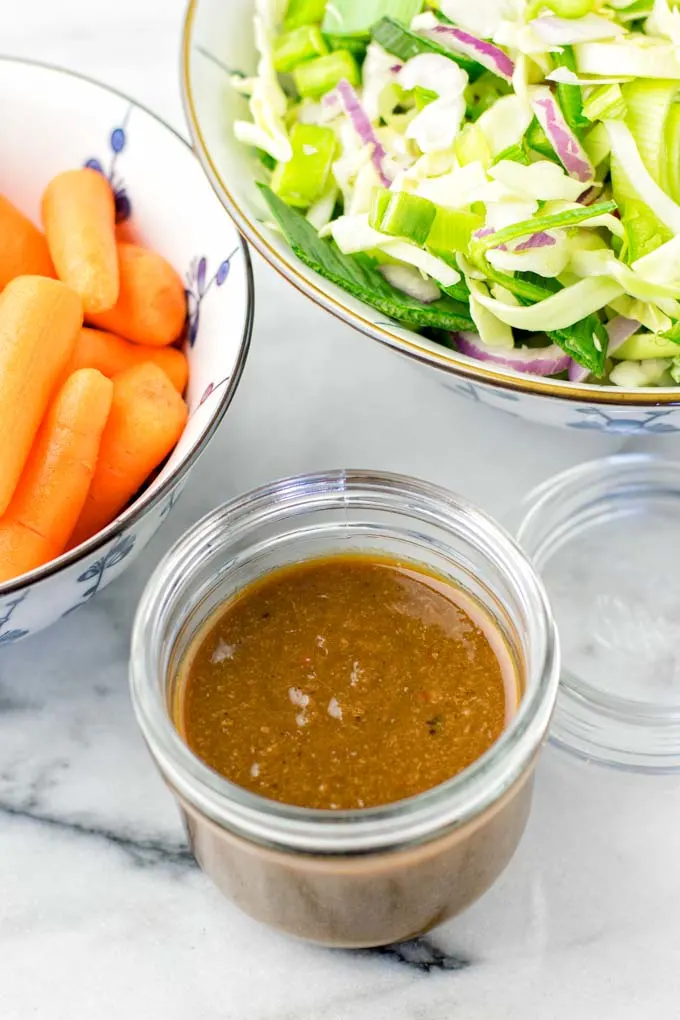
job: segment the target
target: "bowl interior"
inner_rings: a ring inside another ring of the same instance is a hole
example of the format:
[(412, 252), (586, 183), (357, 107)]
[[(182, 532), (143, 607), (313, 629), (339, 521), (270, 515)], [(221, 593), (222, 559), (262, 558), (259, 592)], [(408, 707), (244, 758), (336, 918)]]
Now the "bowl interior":
[(253, 0), (189, 0), (185, 26), (182, 62), (182, 80), (186, 112), (195, 147), (212, 184), (250, 242), (294, 285), (322, 306), (362, 332), (432, 366), (472, 380), (519, 391), (596, 403), (619, 404), (648, 404), (669, 403), (678, 398), (678, 389), (647, 388), (628, 391), (618, 387), (586, 384), (528, 376), (468, 358), (396, 324), (306, 267), (296, 258), (280, 234), (266, 225), (269, 218), (254, 181), (264, 179), (262, 169), (252, 150), (233, 139), (232, 121), (248, 116), (247, 102), (229, 86), (229, 72), (254, 74), (258, 62), (253, 39)]
[(0, 57), (0, 191), (39, 224), (41, 194), (53, 174), (89, 163), (105, 173), (115, 190), (121, 237), (140, 241), (161, 253), (184, 278), (188, 304), (186, 351), (191, 369), (187, 395), (190, 417), (180, 441), (163, 468), (128, 510), (81, 549), (106, 536), (115, 526), (147, 504), (192, 460), (223, 412), (237, 382), (247, 348), (252, 312), (250, 270), (245, 245), (208, 183), (188, 143), (155, 116), (120, 93), (63, 70)]

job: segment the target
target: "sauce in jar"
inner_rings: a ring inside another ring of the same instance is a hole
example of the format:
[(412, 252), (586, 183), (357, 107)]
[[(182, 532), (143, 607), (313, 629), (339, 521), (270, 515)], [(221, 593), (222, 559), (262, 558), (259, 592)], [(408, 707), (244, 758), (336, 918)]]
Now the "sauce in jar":
[(208, 619), (185, 656), (176, 690), (174, 716), (178, 731), (196, 755), (229, 780), (264, 797), (309, 808), (360, 809), (401, 800), (443, 783), (478, 759), (500, 735), (517, 708), (521, 692), (517, 672), (498, 626), (473, 598), (449, 581), (412, 564), (359, 554), (331, 556), (277, 569), (246, 587)]

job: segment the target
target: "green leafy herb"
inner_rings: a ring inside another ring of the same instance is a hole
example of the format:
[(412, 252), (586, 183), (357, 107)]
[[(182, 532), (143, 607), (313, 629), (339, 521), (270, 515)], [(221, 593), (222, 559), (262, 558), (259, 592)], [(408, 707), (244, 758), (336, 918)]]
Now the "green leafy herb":
[(468, 308), (462, 301), (458, 302), (447, 295), (428, 305), (418, 302), (392, 287), (379, 271), (374, 260), (365, 254), (347, 255), (341, 253), (335, 244), (319, 237), (314, 229), (301, 214), (287, 205), (266, 185), (258, 184), (269, 208), (294, 252), (302, 262), (325, 278), (386, 315), (412, 328), (429, 326), (453, 331), (475, 329)]

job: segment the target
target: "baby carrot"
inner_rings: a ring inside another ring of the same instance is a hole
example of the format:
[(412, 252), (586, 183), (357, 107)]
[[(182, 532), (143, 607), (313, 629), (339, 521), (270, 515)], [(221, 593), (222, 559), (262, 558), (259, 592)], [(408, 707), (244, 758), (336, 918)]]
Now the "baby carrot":
[(10, 282), (0, 296), (0, 515), (4, 513), (12, 497), (37, 432), (50, 400), (69, 363), (82, 322), (82, 309), (79, 297), (67, 287), (58, 281), (36, 276), (22, 276)]
[(113, 381), (113, 398), (110, 414), (102, 439), (97, 466), (84, 507), (71, 537), (70, 546), (78, 545), (110, 523), (121, 511), (151, 473), (171, 451), (180, 437), (187, 419), (187, 407), (161, 368), (148, 361), (119, 374)]
[(54, 277), (55, 273), (45, 237), (31, 221), (26, 217), (7, 199), (0, 195), (0, 291), (13, 279), (22, 275), (36, 275)]
[(47, 563), (63, 552), (85, 502), (95, 468), (101, 437), (111, 407), (113, 383), (96, 370), (83, 369), (71, 374), (57, 393), (44, 419), (9, 507), (0, 520), (0, 583)]
[(59, 278), (81, 295), (85, 313), (102, 312), (116, 304), (119, 290), (119, 278), (115, 236), (115, 202), (110, 184), (102, 174), (89, 168), (63, 172), (55, 177), (46, 188), (42, 202), (42, 217), (51, 256)]
[(94, 314), (88, 313), (86, 318), (90, 324), (118, 334), (134, 342), (154, 346), (165, 346), (175, 341), (182, 331), (186, 314), (186, 300), (182, 281), (170, 264), (160, 255), (148, 249), (122, 241), (118, 246), (118, 254), (120, 277), (120, 291), (117, 303), (109, 310)]
[(188, 362), (183, 352), (174, 347), (153, 348), (147, 345), (134, 344), (117, 335), (92, 328), (83, 328), (79, 334), (69, 371), (85, 367), (97, 369), (109, 379), (135, 365), (147, 361), (155, 363), (166, 373), (177, 390), (182, 393), (186, 387), (188, 376)]

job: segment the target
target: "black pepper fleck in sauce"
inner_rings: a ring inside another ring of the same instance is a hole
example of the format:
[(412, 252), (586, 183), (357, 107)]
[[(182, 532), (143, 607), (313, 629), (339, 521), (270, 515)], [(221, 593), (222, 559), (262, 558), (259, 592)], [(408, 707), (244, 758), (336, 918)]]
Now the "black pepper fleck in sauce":
[(482, 755), (501, 733), (517, 706), (520, 686), (509, 653), (495, 624), (470, 597), (443, 579), (411, 565), (359, 555), (335, 556), (278, 569), (244, 590), (209, 620), (187, 654), (177, 686), (175, 718), (179, 731), (197, 756), (236, 784), (275, 800), (312, 808), (341, 809), (370, 807), (415, 795), (448, 780)]

